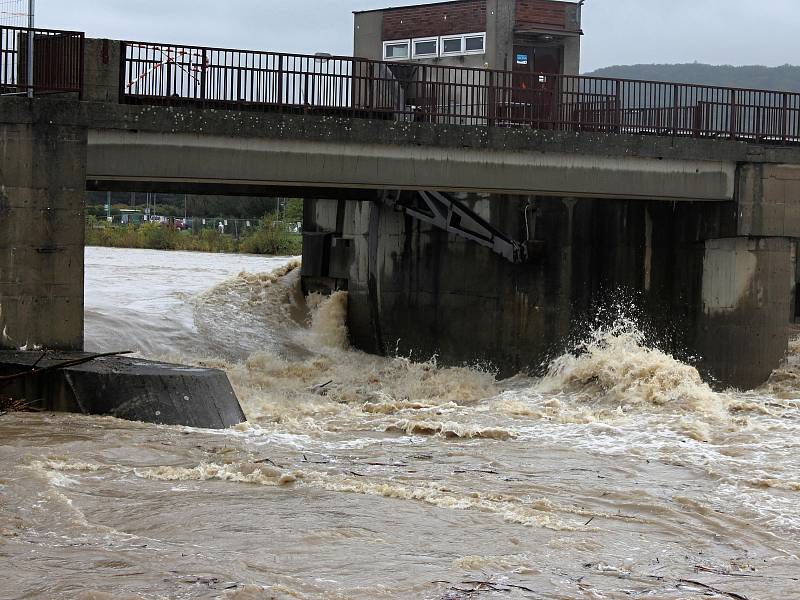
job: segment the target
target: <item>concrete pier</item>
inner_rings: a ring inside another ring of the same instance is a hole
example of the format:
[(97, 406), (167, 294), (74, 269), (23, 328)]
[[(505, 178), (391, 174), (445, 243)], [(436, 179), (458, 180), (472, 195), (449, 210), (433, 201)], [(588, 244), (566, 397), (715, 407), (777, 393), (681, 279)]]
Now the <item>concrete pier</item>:
[(80, 350), (83, 346), (84, 206), (86, 167), (87, 127), (79, 121), (79, 102), (65, 103), (56, 120), (51, 120), (35, 110), (37, 101), (16, 100), (12, 111), (0, 107), (0, 349), (41, 346), (67, 350)]
[[(483, 246), (386, 208), (379, 202), (347, 203), (320, 200), (307, 202), (306, 230), (309, 241), (328, 233), (323, 272), (318, 270), (320, 245), (308, 244), (303, 269), (307, 287), (326, 285), (350, 290), (349, 324), (353, 344), (370, 352), (411, 354), (422, 359), (436, 354), (443, 363), (454, 364), (484, 361), (498, 366), (505, 376), (521, 370), (540, 372), (547, 361), (565, 350), (586, 328), (600, 308), (619, 302), (644, 319), (661, 347), (683, 358), (695, 357), (702, 372), (716, 384), (752, 388), (764, 382), (786, 353), (795, 309), (797, 231), (774, 237), (743, 236), (739, 199), (720, 203), (644, 201), (535, 196), (464, 196), (461, 201), (510, 236), (531, 243), (537, 250), (525, 264), (512, 264)], [(786, 209), (800, 215), (799, 203)]]

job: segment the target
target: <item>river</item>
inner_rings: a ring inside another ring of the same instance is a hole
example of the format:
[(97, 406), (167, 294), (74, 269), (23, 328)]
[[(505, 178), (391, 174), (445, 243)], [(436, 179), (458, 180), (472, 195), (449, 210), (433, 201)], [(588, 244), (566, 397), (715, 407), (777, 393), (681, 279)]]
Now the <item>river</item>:
[(348, 347), (344, 322), (346, 294), (302, 300), (295, 261), (280, 258), (87, 248), (86, 340), (90, 350), (135, 350), (147, 357), (225, 368), (240, 398), (249, 422), (224, 432), (126, 422), (106, 417), (13, 413), (0, 417), (0, 598), (130, 599), (137, 598), (481, 599), (488, 598), (603, 599), (800, 599), (800, 370), (791, 362), (757, 392), (712, 392), (693, 368), (647, 346), (633, 324), (621, 318), (614, 329), (596, 331), (580, 353), (561, 356), (542, 380), (521, 376), (502, 381), (478, 368), (442, 368), (435, 363), (369, 356)]

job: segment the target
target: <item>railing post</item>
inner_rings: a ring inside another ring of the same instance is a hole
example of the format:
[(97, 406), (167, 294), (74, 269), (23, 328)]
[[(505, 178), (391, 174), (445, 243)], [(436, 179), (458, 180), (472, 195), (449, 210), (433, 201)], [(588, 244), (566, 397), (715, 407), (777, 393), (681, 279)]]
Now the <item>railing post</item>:
[(84, 62), (85, 42), (85, 36), (82, 32), (79, 37), (79, 57), (78, 66), (79, 70), (78, 77), (78, 99), (83, 101), (84, 93), (84, 72), (85, 66)]
[(497, 108), (496, 87), (495, 72), (491, 70), (488, 71), (487, 102), (487, 116), (488, 118), (487, 123), (489, 127), (495, 126), (497, 119)]
[(765, 131), (763, 125), (764, 125), (762, 117), (762, 107), (757, 105), (755, 113), (755, 124), (754, 122), (755, 137), (756, 141), (760, 140), (764, 135)]
[[(424, 122), (434, 122), (433, 118), (429, 116), (430, 108), (430, 99), (428, 95), (432, 93), (433, 91), (432, 87), (428, 85), (427, 68), (423, 63), (420, 80), (417, 87), (423, 89), (423, 94), (422, 101), (425, 103), (423, 117)], [(419, 91), (417, 89), (417, 102), (420, 102)], [(419, 106), (417, 106), (415, 112), (420, 112)], [(449, 105), (446, 109), (449, 118)], [(449, 76), (448, 78), (448, 84), (449, 82)]]
[(730, 139), (736, 139), (736, 121), (737, 117), (736, 110), (736, 92), (732, 87), (729, 91), (730, 112), (730, 116), (729, 131)]
[(678, 135), (678, 123), (679, 101), (679, 84), (672, 84), (673, 88), (673, 106), (672, 127), (672, 131), (673, 137)]
[(550, 128), (554, 131), (558, 129), (558, 112), (559, 99), (561, 96), (561, 92), (563, 85), (562, 75), (548, 75), (544, 77), (552, 77), (554, 82), (552, 86), (545, 82), (545, 86), (549, 88), (551, 92), (550, 107), (549, 121)]
[(694, 108), (693, 123), (693, 137), (699, 138), (702, 129), (703, 113), (703, 102), (699, 100)]
[(241, 67), (237, 67), (236, 71), (237, 75), (237, 90), (236, 88), (237, 93), (236, 102), (238, 107), (241, 107), (242, 97), (242, 71)]
[(308, 113), (309, 103), (309, 95), (308, 97), (309, 89), (309, 74), (307, 70), (304, 74), (303, 83), (303, 95), (304, 109), (304, 113)]
[(278, 94), (277, 103), (281, 113), (283, 109), (283, 77), (284, 73), (283, 60), (283, 55), (279, 55), (278, 60), (278, 67), (277, 96)]
[(375, 71), (376, 63), (370, 61), (369, 66), (368, 93), (368, 107), (370, 111), (375, 111)]
[(207, 74), (209, 65), (208, 64), (207, 51), (204, 49), (202, 53), (201, 75), (200, 78), (200, 99), (203, 104), (206, 100), (207, 92)]
[(119, 102), (123, 103), (130, 90), (128, 89), (127, 82), (127, 62), (128, 44), (125, 42), (121, 42), (120, 47), (119, 83)]
[(789, 120), (788, 93), (783, 92), (783, 99), (782, 120), (782, 133), (783, 131), (782, 140), (784, 143), (788, 143), (789, 131), (788, 132), (789, 124)]
[(166, 91), (165, 96), (168, 98), (172, 96), (172, 84), (173, 68), (173, 64), (168, 55), (167, 54), (166, 75)]
[(29, 0), (29, 18), (27, 38), (27, 94), (29, 99), (34, 97), (35, 76), (34, 69), (34, 48), (35, 36), (34, 25), (35, 21), (34, 14), (34, 8), (35, 4), (34, 0)]
[(620, 86), (620, 81), (616, 79), (615, 84), (615, 99), (614, 124), (614, 130), (617, 134), (621, 131), (622, 111), (621, 97)]

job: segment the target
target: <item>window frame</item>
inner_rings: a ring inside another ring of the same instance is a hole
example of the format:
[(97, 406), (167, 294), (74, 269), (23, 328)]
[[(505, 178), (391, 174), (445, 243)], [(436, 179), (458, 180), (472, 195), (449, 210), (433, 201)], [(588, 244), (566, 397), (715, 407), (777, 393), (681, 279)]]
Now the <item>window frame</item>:
[[(465, 40), (463, 34), (457, 34), (459, 35), (440, 36), (439, 53), (440, 57), (459, 56), (464, 55)], [(456, 52), (445, 52), (445, 41), (458, 40), (460, 41), (460, 50)]]
[[(463, 46), (464, 54), (469, 55), (486, 54), (486, 32), (477, 32), (477, 33), (464, 34), (464, 41)], [(480, 38), (482, 41), (482, 48), (479, 50), (467, 50), (467, 38)]]
[[(411, 60), (412, 52), (412, 39), (400, 39), (398, 40), (389, 40), (383, 42), (383, 61), (404, 61)], [(398, 46), (401, 45), (405, 45), (407, 50), (406, 57), (391, 57), (387, 56), (387, 48), (390, 46)]]
[[(444, 36), (440, 36), (439, 53), (439, 57), (467, 56), (468, 55), (482, 55), (486, 53), (486, 32), (473, 32), (471, 33), (457, 34)], [(480, 38), (482, 41), (482, 50), (467, 50), (467, 39)], [(445, 41), (460, 40), (460, 50), (448, 52), (445, 51)]]
[[(440, 55), (440, 44), (441, 38), (437, 37), (425, 37), (423, 38), (415, 38), (411, 39), (411, 56), (413, 59), (434, 58), (438, 58)], [(416, 43), (428, 43), (432, 42), (436, 44), (436, 48), (434, 53), (419, 54), (416, 50)]]

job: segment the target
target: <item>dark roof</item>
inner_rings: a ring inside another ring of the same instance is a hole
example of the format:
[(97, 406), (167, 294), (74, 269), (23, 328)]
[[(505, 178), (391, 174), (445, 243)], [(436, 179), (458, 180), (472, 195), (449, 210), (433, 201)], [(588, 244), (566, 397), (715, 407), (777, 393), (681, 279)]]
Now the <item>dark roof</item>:
[(403, 6), (381, 8), (357, 11), (353, 11), (354, 14), (357, 14), (373, 12), (383, 12), (395, 10), (439, 5), (457, 4), (475, 1), (473, 0), (449, 0), (442, 2), (428, 2), (419, 4), (415, 4)]

